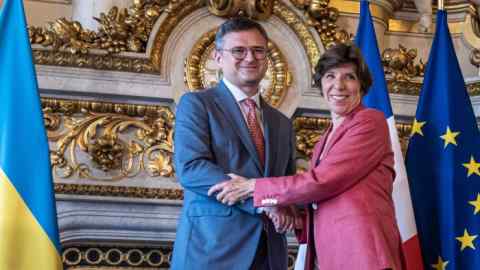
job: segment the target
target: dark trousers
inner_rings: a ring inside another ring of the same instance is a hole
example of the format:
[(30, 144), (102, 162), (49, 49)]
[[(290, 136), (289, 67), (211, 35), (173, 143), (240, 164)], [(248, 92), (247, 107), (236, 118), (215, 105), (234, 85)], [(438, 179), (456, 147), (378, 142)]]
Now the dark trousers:
[(267, 235), (264, 229), (262, 232), (257, 248), (254, 260), (250, 268), (250, 270), (270, 270), (268, 259), (268, 258)]

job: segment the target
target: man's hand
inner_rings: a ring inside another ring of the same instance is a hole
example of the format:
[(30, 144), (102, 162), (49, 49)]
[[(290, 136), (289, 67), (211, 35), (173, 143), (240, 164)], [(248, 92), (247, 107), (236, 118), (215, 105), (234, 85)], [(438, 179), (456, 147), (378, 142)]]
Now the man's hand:
[(208, 195), (211, 196), (216, 193), (216, 199), (224, 204), (233, 205), (238, 202), (246, 199), (252, 197), (255, 185), (255, 179), (249, 179), (233, 174), (228, 174), (232, 179), (217, 184), (211, 187), (208, 191)]
[(289, 207), (265, 207), (264, 210), (267, 216), (273, 223), (277, 232), (280, 233), (284, 233), (295, 228), (296, 222), (296, 217)]

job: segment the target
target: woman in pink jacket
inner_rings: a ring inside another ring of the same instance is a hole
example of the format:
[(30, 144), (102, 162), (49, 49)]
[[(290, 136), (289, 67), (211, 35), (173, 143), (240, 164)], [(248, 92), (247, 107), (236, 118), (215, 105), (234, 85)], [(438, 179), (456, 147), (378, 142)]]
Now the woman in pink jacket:
[(315, 82), (320, 88), (331, 113), (332, 124), (321, 138), (314, 148), (310, 169), (306, 172), (290, 176), (254, 179), (248, 179), (232, 174), (232, 179), (211, 187), (210, 194), (216, 194), (218, 200), (230, 204), (237, 203), (253, 196), (255, 207), (282, 206), (296, 204), (305, 204), (307, 210), (303, 218), (303, 227), (298, 235), (303, 235), (299, 240), (308, 244), (306, 264), (306, 269), (337, 270), (349, 269), (366, 270), (389, 269), (400, 270), (405, 268), (400, 236), (395, 217), (392, 195), (393, 182), (395, 178), (393, 153), (391, 147), (387, 123), (382, 112), (362, 107), (361, 100), (366, 93), (372, 82), (371, 76), (358, 48), (352, 45), (341, 44), (333, 47), (323, 54), (316, 67), (314, 77)]

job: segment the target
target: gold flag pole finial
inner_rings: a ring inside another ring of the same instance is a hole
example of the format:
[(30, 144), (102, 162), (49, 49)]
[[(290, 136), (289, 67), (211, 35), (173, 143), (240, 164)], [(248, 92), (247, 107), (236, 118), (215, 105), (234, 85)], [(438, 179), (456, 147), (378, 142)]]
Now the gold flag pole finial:
[(438, 0), (438, 10), (444, 10), (444, 0)]

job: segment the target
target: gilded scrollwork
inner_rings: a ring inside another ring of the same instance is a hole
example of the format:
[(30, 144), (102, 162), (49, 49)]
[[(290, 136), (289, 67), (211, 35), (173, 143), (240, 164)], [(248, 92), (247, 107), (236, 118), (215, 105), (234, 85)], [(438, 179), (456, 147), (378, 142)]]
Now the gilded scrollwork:
[(85, 54), (72, 54), (68, 52), (60, 51), (55, 51), (33, 48), (33, 55), (36, 64), (45, 65), (66, 66), (104, 70), (125, 71), (141, 73), (156, 73), (156, 70), (149, 59), (142, 57), (135, 58), (129, 57), (123, 57), (119, 55), (91, 54), (93, 53)]
[(173, 135), (174, 115), (168, 107), (145, 105), (135, 105), (51, 99), (42, 99), (48, 138), (51, 143), (51, 156), (52, 168), (56, 176), (62, 178), (69, 178), (76, 175), (81, 178), (96, 180), (111, 181), (133, 177), (142, 172), (152, 177), (171, 177), (174, 173), (172, 161), (173, 147)]
[(132, 198), (157, 199), (176, 200), (183, 200), (183, 190), (179, 189), (154, 188), (148, 187), (132, 187), (124, 186), (102, 185), (74, 184), (66, 183), (55, 183), (54, 188), (56, 194), (70, 194), (79, 195), (102, 196), (110, 196)]
[(473, 48), (470, 54), (470, 60), (471, 64), (477, 67), (478, 69), (480, 66), (480, 49), (476, 48)]
[[(388, 78), (387, 82), (389, 93), (407, 95), (418, 96), (421, 90), (422, 86), (422, 82), (404, 81), (397, 81), (392, 78)], [(467, 91), (470, 96), (476, 96), (480, 95), (480, 82), (475, 82), (466, 84)]]
[(64, 50), (74, 54), (78, 53), (85, 54), (89, 53), (89, 49), (101, 49), (108, 53), (118, 53), (127, 51), (132, 52), (145, 52), (149, 36), (155, 22), (158, 18), (171, 4), (166, 0), (134, 0), (132, 5), (127, 9), (123, 9), (119, 10), (118, 7), (112, 7), (108, 12), (100, 14), (99, 18), (93, 17), (100, 25), (97, 32), (84, 29), (80, 23), (75, 21), (70, 21), (64, 18), (57, 19), (55, 22), (48, 23), (46, 27), (29, 27), (29, 35), (31, 43), (50, 47), (54, 50)]
[(314, 27), (319, 34), (323, 45), (327, 48), (337, 43), (344, 43), (352, 39), (354, 36), (343, 29), (339, 29), (336, 23), (339, 15), (338, 13), (338, 9), (329, 6), (329, 0), (291, 0), (292, 4), (304, 12), (306, 19), (308, 25)]
[(217, 16), (224, 17), (230, 17), (240, 15), (244, 15), (254, 19), (262, 20), (266, 20), (270, 17), (272, 13), (272, 9), (274, 0), (250, 0), (246, 1), (242, 0), (208, 0), (207, 4), (209, 11), (213, 14)]
[(410, 81), (416, 77), (424, 77), (425, 64), (422, 59), (419, 60), (419, 64), (415, 64), (414, 62), (417, 55), (417, 49), (407, 49), (404, 45), (399, 44), (399, 48), (397, 49), (388, 48), (383, 51), (382, 56), (382, 60), (385, 69), (385, 73), (391, 75), (394, 81)]
[(423, 84), (419, 82), (403, 81), (397, 81), (391, 78), (390, 77), (387, 81), (387, 86), (389, 90), (389, 93), (407, 95), (414, 95), (418, 96), (420, 92), (422, 85)]
[[(214, 43), (216, 28), (204, 34), (196, 43), (192, 49), (189, 56), (186, 60), (185, 69), (185, 78), (188, 88), (193, 91), (209, 87), (217, 83), (221, 78), (221, 71), (216, 64), (214, 58)], [(292, 77), (290, 73), (286, 62), (281, 52), (276, 45), (269, 41), (268, 46), (268, 57), (267, 55), (268, 68), (265, 76), (260, 85), (262, 95), (266, 101), (274, 107), (278, 107), (281, 103), (292, 81)]]
[(468, 84), (466, 85), (469, 95), (474, 96), (480, 95), (480, 82), (473, 82), (475, 83)]
[(310, 32), (308, 28), (304, 23), (301, 18), (280, 1), (275, 1), (273, 9), (274, 15), (278, 17), (288, 25), (290, 26), (292, 30), (296, 33), (304, 47), (308, 57), (313, 72), (313, 68), (316, 64), (320, 56), (320, 51), (319, 47), (314, 38)]
[(155, 68), (159, 71), (161, 65), (163, 50), (169, 36), (177, 24), (178, 22), (197, 9), (205, 6), (204, 0), (190, 1), (171, 1), (168, 7), (165, 11), (167, 15), (163, 21), (160, 27), (161, 31), (158, 32), (154, 39), (153, 47), (151, 53), (151, 60)]
[(302, 117), (297, 117), (294, 121), (294, 127), (296, 134), (296, 146), (297, 152), (301, 158), (308, 160), (310, 159), (313, 152), (314, 145), (316, 144), (320, 137), (327, 129), (331, 122), (332, 121), (328, 118)]

